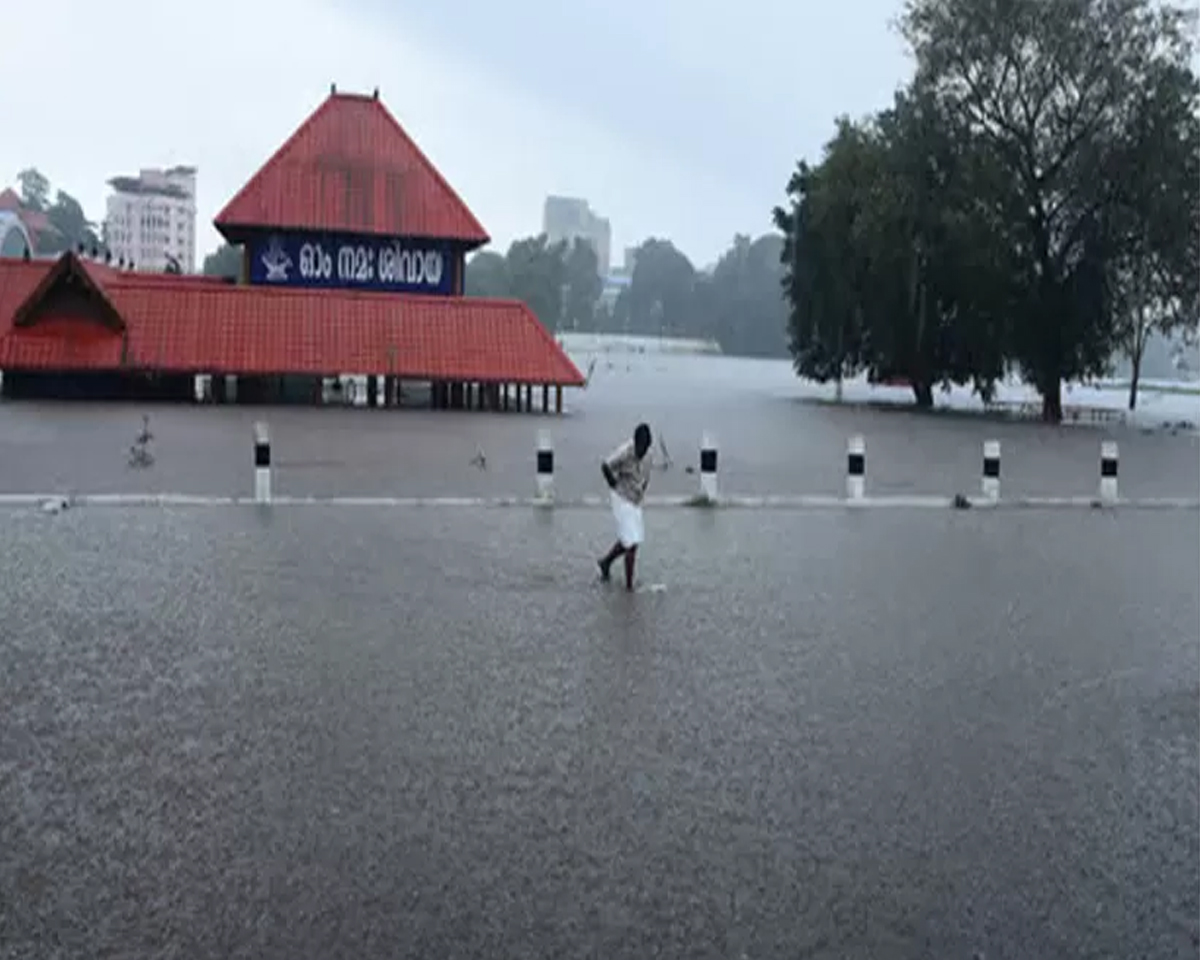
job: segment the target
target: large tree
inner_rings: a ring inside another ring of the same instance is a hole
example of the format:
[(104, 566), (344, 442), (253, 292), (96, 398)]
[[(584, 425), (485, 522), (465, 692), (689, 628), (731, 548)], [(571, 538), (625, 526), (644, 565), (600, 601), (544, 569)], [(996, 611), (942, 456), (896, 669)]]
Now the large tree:
[(505, 259), (507, 268), (510, 295), (525, 302), (547, 329), (556, 331), (560, 327), (563, 309), (563, 292), (566, 279), (566, 270), (563, 244), (550, 244), (545, 234), (515, 241), (510, 247)]
[(1114, 259), (1119, 255), (1118, 212), (1145, 76), (1167, 64), (1186, 69), (1189, 51), (1180, 11), (1146, 0), (909, 0), (901, 26), (917, 58), (919, 84), (930, 89), (944, 111), (961, 119), (959, 127), (971, 150), (980, 150), (1004, 175), (993, 180), (998, 193), (987, 201), (998, 208), (1021, 211), (1019, 219), (1009, 221), (1008, 251), (1015, 251), (1016, 288), (1022, 293), (1010, 316), (1010, 353), (1043, 397), (1043, 417), (1061, 419), (1061, 381), (1102, 372), (1120, 335), (1112, 280)]
[(55, 253), (75, 248), (82, 244), (87, 251), (99, 250), (101, 243), (96, 224), (88, 219), (79, 201), (65, 191), (57, 190), (54, 202), (45, 212), (48, 220), (54, 231), (39, 242), (39, 251), (45, 253)]
[(477, 253), (466, 263), (465, 292), (467, 296), (478, 297), (503, 298), (511, 295), (507, 261), (504, 256), (493, 251), (485, 250)]
[(787, 311), (781, 285), (783, 273), (780, 261), (783, 239), (778, 233), (770, 233), (753, 240), (747, 235), (737, 235), (730, 248), (721, 256), (711, 274), (697, 276), (695, 287), (696, 305), (694, 311), (696, 325), (690, 332), (697, 335), (714, 337), (726, 354), (770, 357), (787, 355)]
[(625, 302), (619, 305), (623, 311), (627, 310), (627, 328), (630, 333), (654, 336), (684, 335), (692, 330), (692, 312), (696, 274), (691, 262), (668, 240), (653, 238), (644, 242), (637, 250), (635, 265)]
[(1169, 337), (1178, 332), (1194, 332), (1200, 315), (1200, 93), (1195, 74), (1168, 62), (1146, 72), (1144, 89), (1138, 100), (1127, 156), (1122, 164), (1122, 203), (1115, 219), (1117, 240), (1112, 274), (1120, 344), (1131, 364), (1129, 409), (1135, 409), (1144, 353), (1150, 337), (1156, 333)]
[(788, 205), (774, 210), (775, 224), (786, 235), (781, 257), (785, 269), (782, 284), (791, 306), (789, 320), (790, 348), (797, 374), (820, 382), (836, 381), (840, 392), (842, 379), (859, 372), (865, 364), (865, 318), (859, 293), (867, 284), (867, 266), (856, 238), (861, 229), (869, 187), (878, 169), (877, 149), (867, 129), (842, 117), (818, 168), (802, 162), (787, 184)]
[(599, 274), (599, 262), (594, 247), (585, 240), (577, 237), (565, 252), (565, 284), (563, 308), (564, 326), (571, 329), (591, 330), (595, 326), (597, 306), (602, 290), (602, 280)]
[(17, 174), (17, 181), (19, 186), (21, 201), (26, 208), (40, 212), (44, 212), (49, 208), (50, 186), (50, 180), (36, 168), (27, 168)]

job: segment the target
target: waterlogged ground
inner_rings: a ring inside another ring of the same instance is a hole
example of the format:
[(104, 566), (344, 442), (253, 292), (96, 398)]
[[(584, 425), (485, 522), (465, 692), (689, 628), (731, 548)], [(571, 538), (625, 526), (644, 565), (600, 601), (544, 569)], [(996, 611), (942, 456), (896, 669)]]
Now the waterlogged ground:
[[(339, 957), (1019, 958), (1195, 956), (1200, 946), (1200, 640), (1200, 516), (1196, 512), (650, 511), (643, 581), (666, 589), (632, 595), (594, 581), (594, 557), (612, 536), (603, 510), (287, 508), (0, 510), (0, 958)], [(1004, 494), (1077, 495), (1096, 491), (1100, 440), (1119, 440), (1123, 495), (1200, 497), (1200, 447), (1194, 434), (1011, 424), (807, 403), (785, 363), (645, 357), (602, 361), (566, 417), (345, 410), (151, 407), (153, 468), (125, 466), (143, 407), (0, 403), (0, 492), (175, 492), (222, 495), (252, 492), (252, 422), (265, 416), (274, 435), (275, 491), (287, 494), (501, 495), (533, 493), (536, 431), (553, 429), (560, 493), (601, 493), (596, 461), (644, 418), (665, 440), (674, 465), (654, 475), (652, 493), (692, 493), (700, 433), (718, 438), (722, 489), (736, 493), (841, 493), (847, 436), (866, 436), (869, 492), (976, 493), (984, 439), (1002, 440)]]
[[(1120, 486), (1128, 497), (1200, 497), (1200, 438), (1194, 432), (1003, 423), (950, 412), (931, 416), (900, 410), (824, 406), (806, 401), (823, 392), (799, 384), (786, 363), (703, 357), (651, 357), (647, 355), (598, 361), (588, 391), (568, 392), (569, 416), (346, 409), (93, 405), (24, 402), (0, 404), (0, 493), (83, 493), (160, 492), (228, 496), (253, 492), (253, 421), (267, 419), (272, 434), (277, 494), (340, 496), (507, 496), (533, 493), (538, 430), (551, 428), (556, 452), (556, 486), (565, 497), (603, 492), (597, 463), (644, 418), (664, 441), (673, 465), (653, 478), (653, 493), (694, 493), (700, 436), (709, 430), (718, 443), (721, 487), (732, 494), (840, 494), (845, 488), (845, 450), (851, 433), (865, 436), (869, 492), (884, 494), (973, 494), (979, 492), (983, 440), (1002, 442), (1002, 492), (1017, 496), (1081, 496), (1097, 492), (1101, 440), (1116, 439), (1121, 447)], [(1165, 422), (1200, 421), (1200, 397), (1176, 397), (1170, 402), (1147, 398)], [(142, 471), (128, 467), (128, 449), (141, 429), (143, 411), (151, 415), (153, 467)], [(861, 400), (865, 394), (852, 384), (846, 397)], [(880, 390), (889, 399), (904, 399), (904, 391)]]
[(650, 514), (642, 576), (666, 590), (632, 595), (593, 580), (592, 558), (610, 536), (603, 511), (286, 509), (0, 511), (0, 957), (487, 957), (1014, 958), (1195, 956), (1200, 912), (1198, 530), (1195, 512), (660, 512)]

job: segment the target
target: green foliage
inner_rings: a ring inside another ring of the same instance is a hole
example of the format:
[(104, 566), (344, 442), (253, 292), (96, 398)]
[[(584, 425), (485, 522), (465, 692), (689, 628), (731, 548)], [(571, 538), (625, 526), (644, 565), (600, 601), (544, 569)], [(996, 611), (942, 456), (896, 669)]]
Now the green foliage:
[(506, 298), (511, 296), (506, 261), (503, 256), (491, 251), (481, 251), (472, 257), (466, 266), (465, 279), (465, 292), (467, 296), (489, 298)]
[(49, 206), (50, 182), (42, 173), (35, 168), (28, 168), (18, 173), (17, 180), (22, 204), (28, 209), (40, 212), (45, 212)]
[(88, 250), (101, 248), (102, 244), (95, 224), (88, 220), (80, 203), (71, 195), (61, 190), (55, 191), (53, 203), (50, 201), (51, 187), (49, 179), (35, 168), (28, 168), (18, 173), (17, 180), (22, 204), (25, 209), (44, 214), (49, 225), (48, 229), (39, 230), (34, 244), (40, 254), (55, 254), (77, 248), (81, 243)]
[(1147, 329), (1170, 330), (1197, 317), (1197, 219), (1200, 154), (1196, 82), (1184, 15), (1167, 5), (1140, 0), (909, 0), (901, 25), (917, 62), (916, 75), (891, 108), (859, 124), (842, 118), (818, 166), (801, 165), (787, 184), (787, 203), (775, 211), (775, 224), (785, 235), (782, 252), (791, 348), (798, 373), (823, 381), (866, 370), (875, 378), (904, 377), (927, 406), (937, 383), (972, 383), (985, 396), (1010, 363), (1040, 390), (1047, 420), (1061, 418), (1061, 381), (1102, 373), (1116, 348), (1140, 351)]
[(547, 329), (557, 330), (561, 321), (566, 270), (563, 246), (549, 244), (545, 234), (516, 241), (510, 247), (506, 257), (508, 283), (512, 296), (525, 302)]
[(563, 307), (563, 329), (588, 330), (594, 328), (599, 300), (602, 292), (603, 282), (599, 274), (599, 261), (593, 245), (577, 238), (565, 253), (565, 285)]
[(99, 249), (102, 244), (97, 232), (96, 224), (88, 220), (79, 202), (74, 197), (60, 190), (56, 192), (54, 203), (45, 212), (54, 232), (39, 241), (39, 250), (44, 253), (56, 253), (68, 249), (76, 249), (82, 243), (87, 250)]
[(481, 251), (471, 258), (466, 267), (465, 289), (468, 296), (519, 299), (526, 303), (548, 329), (592, 329), (602, 287), (595, 250), (585, 242), (550, 244), (544, 235), (514, 241), (504, 256), (491, 251)]
[(223, 242), (215, 251), (205, 257), (202, 266), (202, 274), (209, 276), (223, 277), (236, 281), (240, 280), (242, 274), (243, 258), (243, 248), (239, 245), (231, 245)]

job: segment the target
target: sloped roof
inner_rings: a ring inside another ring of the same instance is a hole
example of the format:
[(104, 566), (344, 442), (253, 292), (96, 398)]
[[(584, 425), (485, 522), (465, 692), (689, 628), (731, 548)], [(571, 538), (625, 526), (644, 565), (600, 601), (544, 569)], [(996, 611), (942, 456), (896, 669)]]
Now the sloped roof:
[(404, 296), (375, 293), (254, 287), (165, 275), (123, 273), (98, 264), (86, 264), (124, 321), (124, 332), (108, 331), (101, 325), (39, 311), (30, 327), (13, 327), (14, 314), (46, 278), (47, 264), (0, 258), (0, 369), (113, 369), (127, 367), (176, 372), (255, 374), (292, 373), (391, 373), (412, 379), (583, 385), (583, 376), (523, 302), (497, 300)]
[(293, 133), (215, 218), (215, 226), (230, 242), (237, 242), (250, 229), (271, 228), (353, 233), (460, 241), (474, 247), (488, 242), (488, 235), (474, 215), (378, 98), (335, 92)]

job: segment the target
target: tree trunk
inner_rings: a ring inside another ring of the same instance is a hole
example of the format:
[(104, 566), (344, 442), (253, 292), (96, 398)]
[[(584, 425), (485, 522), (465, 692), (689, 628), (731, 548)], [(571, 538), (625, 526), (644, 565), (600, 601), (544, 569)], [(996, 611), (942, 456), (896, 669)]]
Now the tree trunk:
[(1140, 368), (1148, 335), (1147, 326), (1145, 322), (1145, 309), (1141, 299), (1143, 287), (1138, 287), (1139, 303), (1130, 357), (1131, 363), (1131, 378), (1128, 408), (1132, 412), (1136, 409), (1137, 394), (1140, 377)]
[(1047, 385), (1042, 388), (1043, 405), (1042, 418), (1044, 422), (1056, 424), (1062, 422), (1061, 377), (1056, 376)]
[(917, 407), (921, 409), (931, 409), (933, 405), (933, 389), (932, 384), (922, 381), (913, 381), (911, 385), (915, 395)]

